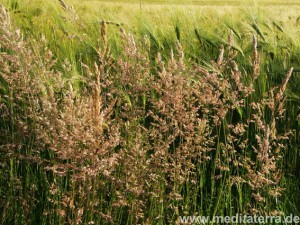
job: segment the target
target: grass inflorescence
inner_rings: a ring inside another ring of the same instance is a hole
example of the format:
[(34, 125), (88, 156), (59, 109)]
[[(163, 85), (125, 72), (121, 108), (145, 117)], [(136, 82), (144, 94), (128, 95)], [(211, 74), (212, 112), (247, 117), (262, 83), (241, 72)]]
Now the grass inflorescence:
[[(281, 24), (264, 18), (249, 18), (245, 35), (241, 30), (240, 24), (228, 20), (223, 24), (216, 20), (218, 33), (208, 29), (200, 24), (185, 33), (187, 29), (175, 18), (173, 34), (148, 26), (142, 27), (139, 34), (132, 34), (118, 21), (102, 19), (93, 24), (96, 29), (90, 27), (82, 20), (79, 12), (67, 2), (58, 0), (58, 17), (53, 17), (56, 23), (43, 24), (45, 30), (60, 27), (55, 32), (41, 33), (29, 29), (24, 22), (21, 30), (15, 28), (18, 23), (18, 13), (24, 13), (21, 5), (15, 0), (8, 9), (1, 6), (0, 17), (0, 224), (180, 224), (179, 216), (187, 215), (224, 216), (240, 214), (265, 215), (287, 215), (299, 213), (298, 200), (299, 166), (298, 139), (299, 135), (298, 92), (289, 81), (298, 82), (297, 69), (292, 67), (298, 59), (294, 57), (298, 50), (294, 40), (287, 37)], [(276, 34), (270, 37), (261, 30), (262, 23)], [(283, 52), (278, 52), (278, 42), (286, 44)], [(28, 17), (34, 27), (39, 27), (32, 17)], [(278, 41), (270, 42), (275, 35)], [(90, 30), (91, 35), (83, 35)]]

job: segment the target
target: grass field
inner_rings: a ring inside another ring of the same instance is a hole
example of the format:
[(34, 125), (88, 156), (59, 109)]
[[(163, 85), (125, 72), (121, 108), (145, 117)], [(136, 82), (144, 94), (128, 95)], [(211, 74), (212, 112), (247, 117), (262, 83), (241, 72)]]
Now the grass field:
[(182, 1), (178, 0), (148, 1), (56, 0), (0, 0), (0, 66), (0, 224), (127, 224), (182, 224), (179, 216), (220, 216), (247, 215), (300, 216), (300, 155), (299, 151), (300, 139), (300, 30), (300, 1), (292, 0), (278, 1), (274, 0)]

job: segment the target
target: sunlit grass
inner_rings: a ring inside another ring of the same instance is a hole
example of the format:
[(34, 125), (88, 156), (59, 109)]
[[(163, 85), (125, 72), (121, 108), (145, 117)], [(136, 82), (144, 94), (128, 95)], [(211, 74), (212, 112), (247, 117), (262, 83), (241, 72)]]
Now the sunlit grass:
[[(69, 224), (94, 222), (98, 224), (167, 224), (174, 223), (179, 214), (230, 215), (237, 213), (275, 213), (298, 214), (299, 155), (300, 37), (299, 33), (300, 19), (298, 12), (300, 6), (296, 0), (284, 1), (137, 1), (58, 1), (0, 0), (7, 8), (13, 24), (0, 32), (0, 37), (11, 34), (11, 39), (4, 38), (0, 45), (1, 58), (0, 95), (0, 160), (0, 196), (7, 201), (0, 204), (0, 224), (33, 224)], [(15, 28), (20, 28), (24, 41), (14, 32)], [(280, 198), (269, 195), (270, 191), (274, 194), (282, 193)], [(270, 155), (263, 149), (270, 144)], [(290, 81), (287, 86), (283, 82), (287, 76)], [(275, 169), (268, 174), (268, 166)], [(291, 77), (289, 72), (292, 66), (294, 71)]]

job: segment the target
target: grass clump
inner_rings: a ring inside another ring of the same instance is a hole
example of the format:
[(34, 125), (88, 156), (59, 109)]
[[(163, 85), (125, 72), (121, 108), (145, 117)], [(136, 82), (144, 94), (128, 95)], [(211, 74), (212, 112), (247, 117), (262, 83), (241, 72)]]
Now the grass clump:
[[(291, 214), (285, 191), (289, 174), (285, 161), (291, 135), (288, 129), (282, 129), (282, 122), (286, 115), (285, 108), (287, 84), (291, 78), (293, 69), (288, 70), (280, 86), (261, 91), (262, 64), (256, 36), (253, 36), (252, 58), (241, 66), (236, 59), (243, 54), (234, 46), (234, 32), (230, 32), (225, 46), (219, 45), (217, 59), (204, 63), (197, 63), (185, 58), (184, 48), (178, 40), (164, 58), (161, 54), (152, 55), (147, 37), (137, 42), (133, 36), (120, 29), (121, 50), (117, 58), (113, 57), (108, 39), (107, 23), (103, 21), (101, 25), (101, 33), (92, 63), (80, 61), (73, 64), (66, 61), (58, 66), (55, 58), (45, 43), (28, 37), (24, 39), (22, 32), (13, 28), (8, 12), (2, 7), (0, 13), (0, 110), (1, 114), (0, 137), (1, 161), (0, 194), (1, 198), (0, 215), (1, 224), (170, 224), (179, 223), (179, 215), (223, 215), (248, 214), (272, 215)], [(70, 78), (79, 64), (82, 73), (76, 75), (79, 81)]]

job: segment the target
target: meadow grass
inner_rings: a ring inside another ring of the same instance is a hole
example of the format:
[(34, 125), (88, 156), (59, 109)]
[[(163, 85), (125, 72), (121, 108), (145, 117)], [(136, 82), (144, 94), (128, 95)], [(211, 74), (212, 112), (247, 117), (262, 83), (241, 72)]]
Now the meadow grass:
[(279, 215), (299, 214), (299, 82), (299, 30), (300, 21), (297, 11), (300, 7), (296, 1), (277, 2), (273, 1), (209, 1), (190, 2), (174, 1), (11, 1), (3, 1), (4, 7), (0, 13), (0, 150), (1, 175), (0, 180), (0, 224), (177, 224), (181, 215), (226, 215), (244, 214)]

